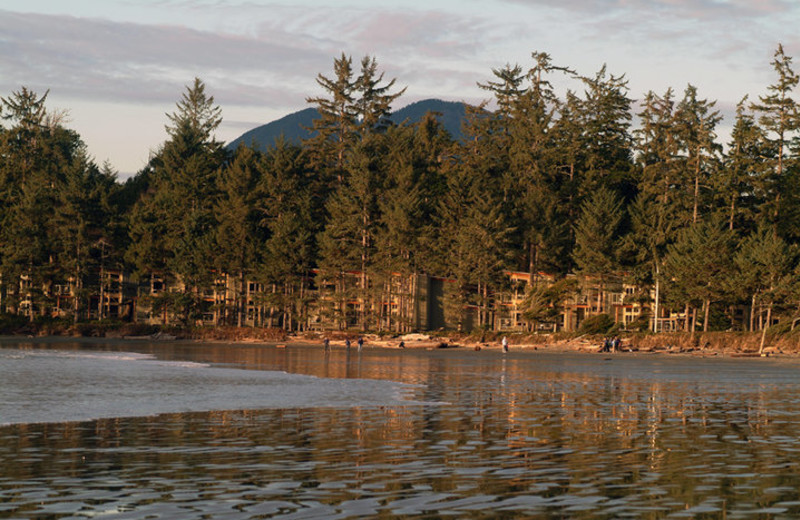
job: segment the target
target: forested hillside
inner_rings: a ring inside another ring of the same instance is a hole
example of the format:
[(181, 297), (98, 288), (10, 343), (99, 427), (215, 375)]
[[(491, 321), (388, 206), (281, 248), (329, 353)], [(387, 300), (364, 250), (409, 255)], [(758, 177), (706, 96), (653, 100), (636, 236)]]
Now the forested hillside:
[[(306, 108), (248, 131), (226, 145), (229, 150), (234, 150), (241, 144), (250, 146), (260, 151), (265, 152), (274, 145), (276, 140), (283, 138), (291, 144), (301, 145), (303, 141), (312, 137), (313, 121), (321, 116), (315, 108)], [(435, 113), (437, 119), (456, 141), (462, 138), (461, 132), (465, 114), (465, 104), (457, 102), (450, 102), (433, 99), (428, 99), (412, 103), (388, 115), (392, 122), (399, 125), (403, 124), (410, 125), (418, 122), (429, 112)]]
[[(797, 246), (800, 240), (800, 149), (796, 75), (790, 58), (779, 45), (762, 92), (742, 93), (729, 143), (716, 135), (722, 119), (716, 104), (691, 84), (659, 92), (631, 93), (624, 72), (603, 69), (587, 75), (536, 52), (529, 63), (498, 68), (476, 79), (488, 98), (482, 106), (468, 107), (462, 140), (455, 140), (431, 113), (412, 125), (398, 126), (390, 117), (404, 90), (382, 76), (374, 57), (355, 62), (345, 54), (335, 59), (332, 73), (319, 74), (320, 95), (307, 101), (321, 116), (313, 121), (313, 135), (298, 145), (281, 140), (264, 152), (242, 145), (231, 152), (214, 137), (223, 115), (201, 79), (189, 84), (166, 122), (168, 137), (137, 176), (119, 183), (111, 164), (95, 165), (80, 137), (46, 108), (46, 96), (23, 88), (3, 98), (0, 137), (0, 265), (4, 307), (13, 310), (27, 294), (42, 312), (52, 305), (54, 287), (73, 284), (71, 314), (81, 320), (92, 272), (112, 268), (128, 270), (143, 280), (154, 274), (182, 279), (185, 289), (170, 304), (189, 320), (198, 311), (199, 296), (220, 272), (265, 284), (286, 328), (307, 312), (308, 294), (316, 280), (339, 281), (345, 273), (359, 273), (358, 299), (377, 301), (391, 274), (427, 273), (457, 281), (446, 295), (451, 309), (471, 303), (491, 313), (494, 294), (508, 283), (507, 270), (564, 275), (572, 271), (600, 277), (621, 275), (645, 288), (639, 297), (652, 304), (679, 309), (697, 309), (706, 328), (727, 328), (724, 311), (737, 303), (761, 309), (766, 324), (775, 316), (793, 318), (800, 303)], [(555, 77), (568, 79), (572, 89), (559, 93), (552, 88)], [(375, 319), (364, 305), (359, 321), (367, 329)], [(650, 301), (650, 288), (657, 289), (658, 303)], [(340, 299), (351, 298), (342, 282)]]

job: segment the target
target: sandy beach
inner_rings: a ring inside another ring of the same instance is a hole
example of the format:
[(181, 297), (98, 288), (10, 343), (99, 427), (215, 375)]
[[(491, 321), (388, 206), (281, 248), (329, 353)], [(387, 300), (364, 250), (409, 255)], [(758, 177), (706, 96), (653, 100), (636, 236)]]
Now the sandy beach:
[[(509, 336), (509, 351), (536, 351), (552, 353), (578, 353), (604, 355), (672, 355), (710, 357), (799, 357), (800, 353), (794, 343), (784, 339), (773, 341), (759, 354), (758, 335), (736, 335), (729, 333), (716, 333), (709, 335), (697, 334), (694, 340), (687, 334), (636, 336), (621, 336), (620, 350), (613, 352), (602, 352), (603, 338), (594, 336), (558, 339), (545, 336), (537, 337), (534, 342), (528, 337)], [(351, 348), (357, 348), (356, 340), (360, 337), (364, 337), (364, 348), (411, 349), (457, 349), (479, 351), (502, 351), (501, 340), (481, 341), (466, 337), (439, 336), (415, 333), (388, 338), (372, 334), (356, 335), (341, 333), (329, 334), (331, 348), (346, 348), (346, 339), (350, 339)], [(318, 343), (322, 346), (325, 335), (320, 333), (317, 337), (309, 335), (289, 336), (280, 344), (285, 345)]]

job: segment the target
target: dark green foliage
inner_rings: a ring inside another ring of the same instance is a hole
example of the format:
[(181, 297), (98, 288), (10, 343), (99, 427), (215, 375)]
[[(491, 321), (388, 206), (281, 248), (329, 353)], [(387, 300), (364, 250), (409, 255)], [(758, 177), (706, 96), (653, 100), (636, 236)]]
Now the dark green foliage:
[(575, 226), (576, 243), (573, 255), (578, 271), (590, 275), (603, 275), (616, 272), (618, 264), (618, 247), (620, 240), (619, 231), (623, 216), (622, 211), (622, 202), (612, 191), (603, 187), (594, 192), (590, 198), (583, 205), (580, 216)]
[(584, 160), (582, 189), (580, 194), (585, 195), (600, 187), (607, 187), (616, 191), (629, 200), (635, 193), (635, 181), (632, 175), (632, 160), (630, 128), (632, 116), (631, 111), (632, 100), (628, 96), (628, 86), (624, 76), (616, 76), (607, 73), (605, 65), (593, 78), (582, 78), (586, 86), (584, 99), (578, 106), (580, 111), (575, 114), (581, 123), (583, 132), (580, 139)]
[[(404, 91), (385, 78), (369, 55), (355, 64), (344, 54), (334, 60), (333, 77), (317, 76), (323, 95), (307, 99), (315, 113), (300, 144), (279, 137), (263, 152), (245, 146), (227, 149), (214, 136), (222, 115), (199, 78), (190, 83), (167, 120), (167, 138), (141, 173), (120, 184), (111, 165), (96, 166), (78, 135), (63, 126), (63, 114), (47, 112), (45, 98), (23, 87), (2, 100), (3, 125), (0, 129), (0, 260), (2, 309), (25, 314), (30, 321), (48, 313), (82, 321), (88, 316), (104, 317), (96, 295), (106, 290), (100, 276), (108, 270), (133, 271), (140, 282), (163, 280), (171, 291), (140, 294), (140, 303), (152, 303), (155, 316), (178, 318), (189, 324), (212, 311), (220, 323), (243, 325), (246, 316), (257, 325), (303, 331), (316, 313), (345, 327), (400, 332), (413, 329), (417, 312), (413, 305), (421, 273), (437, 277), (448, 327), (491, 329), (508, 316), (503, 299), (513, 270), (519, 292), (527, 282), (524, 318), (530, 326), (555, 323), (571, 290), (563, 275), (574, 271), (605, 287), (620, 280), (638, 284), (638, 302), (659, 311), (684, 312), (687, 328), (699, 310), (704, 327), (723, 327), (732, 307), (749, 308), (752, 328), (795, 315), (799, 302), (796, 247), (800, 242), (800, 172), (797, 105), (793, 97), (799, 80), (780, 45), (772, 63), (778, 78), (755, 103), (740, 102), (729, 145), (724, 151), (716, 140), (721, 114), (689, 84), (678, 99), (672, 90), (644, 95), (635, 121), (626, 77), (609, 74), (604, 67), (590, 78), (553, 64), (547, 53), (533, 52), (530, 66), (509, 64), (491, 71), (490, 79), (478, 85), (491, 97), (474, 108), (456, 104), (466, 123), (459, 137), (436, 112), (399, 118), (392, 108)], [(228, 301), (204, 301), (224, 284)], [(572, 82), (563, 93), (556, 92), (554, 77)], [(611, 304), (599, 296), (590, 306), (608, 310)], [(605, 333), (608, 315), (591, 329)]]
[(769, 94), (758, 97), (760, 102), (751, 104), (751, 109), (760, 114), (759, 123), (764, 130), (770, 150), (768, 162), (769, 168), (764, 184), (769, 201), (765, 203), (766, 217), (772, 225), (785, 234), (800, 237), (796, 223), (789, 220), (786, 209), (786, 201), (782, 200), (796, 182), (794, 178), (797, 174), (796, 158), (791, 156), (790, 145), (800, 125), (799, 120), (798, 105), (792, 96), (800, 80), (800, 76), (792, 69), (792, 58), (786, 55), (781, 44), (774, 53), (774, 59), (771, 63), (778, 77), (775, 83), (768, 87)]
[(552, 284), (536, 283), (528, 286), (523, 305), (523, 318), (534, 325), (534, 330), (539, 323), (550, 324), (556, 323), (560, 319), (564, 301), (567, 296), (576, 290), (576, 284), (574, 279), (564, 278)]
[(712, 185), (716, 200), (716, 205), (727, 217), (730, 229), (752, 230), (757, 221), (768, 222), (767, 215), (758, 215), (767, 208), (763, 202), (771, 199), (768, 195), (770, 190), (768, 178), (769, 174), (768, 162), (771, 154), (764, 131), (756, 122), (753, 114), (746, 109), (747, 96), (737, 106), (736, 118), (728, 147), (729, 151)]
[(703, 329), (707, 330), (708, 319), (711, 303), (724, 301), (728, 294), (727, 288), (732, 273), (733, 263), (732, 259), (735, 246), (735, 236), (720, 219), (711, 219), (682, 230), (676, 242), (668, 247), (668, 252), (665, 261), (665, 279), (669, 280), (673, 293), (673, 298), (689, 303), (695, 307), (702, 306), (705, 312)]
[[(311, 139), (313, 135), (314, 120), (319, 118), (320, 114), (316, 108), (307, 108), (246, 132), (226, 145), (227, 150), (234, 151), (241, 145), (249, 146), (263, 152), (267, 151), (275, 145), (276, 141), (282, 138), (294, 145), (299, 145), (304, 141)], [(394, 125), (403, 125), (412, 126), (420, 123), (431, 112), (456, 142), (462, 138), (461, 128), (465, 113), (465, 104), (460, 102), (444, 101), (436, 99), (429, 99), (412, 103), (388, 115)]]
[(588, 318), (583, 321), (580, 326), (579, 331), (584, 334), (606, 334), (612, 331), (615, 325), (614, 319), (609, 314), (600, 314)]
[[(198, 299), (200, 290), (210, 284), (213, 278), (215, 231), (216, 226), (215, 201), (220, 196), (216, 177), (227, 158), (222, 143), (214, 139), (214, 132), (221, 122), (220, 109), (214, 103), (214, 97), (206, 95), (204, 83), (196, 78), (178, 102), (176, 112), (168, 115), (170, 123), (166, 128), (169, 138), (150, 162), (148, 189), (130, 211), (133, 218), (130, 229), (132, 247), (128, 252), (127, 258), (143, 278), (153, 273), (170, 274), (179, 277), (183, 284), (183, 293), (186, 298)], [(179, 305), (182, 310), (190, 309), (188, 305)]]

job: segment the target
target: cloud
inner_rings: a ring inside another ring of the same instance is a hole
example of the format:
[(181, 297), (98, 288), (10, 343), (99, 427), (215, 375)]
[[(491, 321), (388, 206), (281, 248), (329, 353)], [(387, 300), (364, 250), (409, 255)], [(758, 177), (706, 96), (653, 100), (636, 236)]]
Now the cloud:
[(610, 13), (622, 11), (637, 11), (652, 14), (656, 13), (678, 17), (707, 18), (723, 16), (739, 18), (757, 16), (767, 16), (789, 12), (795, 9), (797, 4), (792, 0), (504, 0), (505, 2), (530, 7), (544, 7), (584, 13)]
[(5, 89), (28, 85), (38, 88), (58, 88), (62, 93), (108, 101), (141, 102), (158, 102), (177, 98), (176, 86), (190, 83), (193, 77), (225, 79), (232, 97), (240, 104), (263, 103), (271, 96), (278, 96), (287, 89), (269, 88), (269, 84), (293, 85), (309, 78), (303, 77), (304, 71), (321, 67), (329, 58), (322, 52), (293, 43), (282, 34), (270, 39), (257, 39), (233, 35), (217, 34), (176, 26), (155, 26), (58, 16), (20, 14), (0, 11), (0, 50), (5, 58), (0, 65), (0, 80)]
[[(380, 9), (308, 9), (272, 7), (268, 17), (263, 9), (252, 12), (253, 20), (247, 27), (229, 28), (231, 32), (204, 30), (176, 25), (151, 25), (106, 20), (0, 11), (0, 51), (4, 57), (0, 65), (0, 86), (5, 92), (26, 85), (36, 90), (57, 89), (65, 96), (128, 103), (159, 103), (176, 100), (183, 88), (196, 76), (204, 80), (218, 100), (241, 105), (278, 106), (297, 103), (316, 93), (316, 74), (331, 74), (333, 58), (344, 52), (353, 55), (356, 62), (362, 55), (377, 55), (380, 67), (411, 73), (409, 78), (397, 78), (402, 84), (435, 76), (446, 66), (475, 59), (481, 46), (481, 34), (486, 34), (488, 23), (478, 18), (465, 18), (442, 12), (385, 11)], [(464, 79), (453, 73), (449, 78), (456, 88), (464, 86)], [(221, 17), (231, 6), (217, 6), (217, 15)], [(200, 8), (191, 2), (182, 7)]]

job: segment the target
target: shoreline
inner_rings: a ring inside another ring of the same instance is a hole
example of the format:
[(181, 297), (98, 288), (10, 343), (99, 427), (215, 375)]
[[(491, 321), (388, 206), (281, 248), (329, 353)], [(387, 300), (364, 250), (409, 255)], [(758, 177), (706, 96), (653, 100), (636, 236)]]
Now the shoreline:
[[(731, 348), (695, 347), (686, 348), (673, 345), (641, 348), (624, 341), (620, 350), (615, 352), (601, 352), (602, 340), (579, 338), (538, 343), (509, 343), (509, 352), (534, 352), (558, 354), (611, 355), (660, 355), (673, 356), (735, 358), (755, 358), (768, 359), (785, 358), (789, 359), (800, 358), (800, 353), (784, 351), (777, 347), (767, 347), (762, 354), (755, 350), (743, 350)], [(439, 350), (502, 351), (501, 341), (477, 341), (464, 338), (455, 340), (445, 337), (429, 336), (423, 339), (406, 339), (402, 336), (389, 339), (381, 339), (376, 335), (364, 334), (365, 341), (364, 348), (374, 348), (396, 350)], [(255, 345), (275, 345), (282, 349), (294, 346), (323, 345), (322, 335), (318, 338), (310, 338), (306, 336), (289, 335), (282, 341), (266, 341), (255, 338), (249, 338), (236, 340), (220, 339), (206, 339), (196, 340), (205, 343), (225, 343)], [(346, 348), (345, 339), (330, 339), (330, 346), (339, 349)], [(351, 349), (357, 349), (356, 340), (351, 338)], [(406, 336), (425, 336), (418, 333)], [(400, 341), (404, 342), (404, 346), (400, 347)]]
[[(259, 345), (284, 347), (295, 345), (323, 345), (323, 338), (329, 338), (331, 346), (344, 349), (347, 338), (351, 341), (351, 348), (357, 349), (357, 339), (363, 336), (366, 348), (400, 349), (417, 350), (454, 349), (480, 351), (501, 351), (502, 335), (493, 333), (487, 338), (454, 334), (449, 336), (420, 333), (388, 336), (375, 334), (337, 331), (328, 333), (316, 332), (288, 334), (279, 329), (244, 329), (229, 327), (211, 329), (177, 329), (157, 330), (149, 334), (125, 334), (131, 329), (111, 328), (104, 330), (94, 330), (92, 334), (82, 334), (77, 330), (46, 330), (5, 333), (4, 337), (15, 338), (79, 340), (83, 339), (96, 340), (170, 342), (175, 340), (201, 343)], [(570, 353), (592, 355), (658, 355), (733, 358), (800, 358), (800, 340), (791, 334), (771, 338), (763, 352), (759, 353), (761, 333), (728, 332), (696, 333), (694, 337), (686, 333), (634, 334), (621, 335), (621, 349), (617, 352), (602, 352), (603, 336), (587, 335), (572, 337), (547, 334), (508, 334), (510, 352)]]

